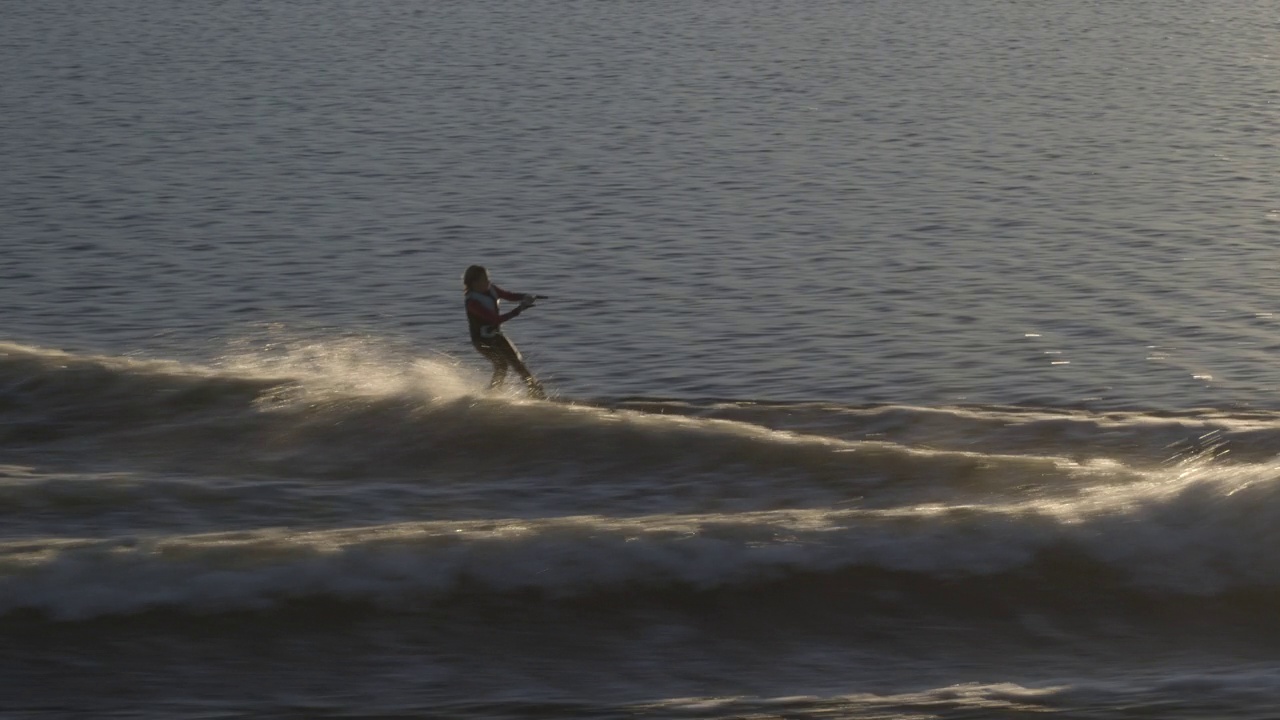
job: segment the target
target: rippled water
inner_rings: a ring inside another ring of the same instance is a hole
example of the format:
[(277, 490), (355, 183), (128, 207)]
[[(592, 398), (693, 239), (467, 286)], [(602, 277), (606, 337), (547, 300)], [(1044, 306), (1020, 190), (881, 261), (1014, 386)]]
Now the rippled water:
[(1252, 2), (1016, 3), (968, 2), (753, 3), (229, 2), (193, 8), (164, 3), (20, 4), (4, 9), (5, 241), (0, 292), (10, 333), (19, 339), (203, 358), (273, 322), (287, 333), (358, 332), (401, 338), (466, 358), (456, 281), (466, 263), (485, 262), (506, 285), (556, 297), (512, 328), (535, 366), (567, 392), (851, 400), (963, 399), (1167, 405), (1275, 404), (1273, 264), (1280, 215), (1270, 183), (1277, 169), (1275, 20)]
[[(68, 0), (0, 6), (0, 372), (0, 690), (27, 713), (393, 715), (445, 708), (454, 716), (1009, 716), (1045, 711), (1123, 718), (1124, 708), (1266, 718), (1277, 708), (1272, 547), (1280, 343), (1276, 338), (1280, 71), (1274, 8), (1255, 2), (774, 1), (344, 0), (184, 3)], [(458, 277), (478, 261), (506, 288), (550, 295), (507, 330), (564, 406), (481, 398), (483, 361), (468, 347)], [(224, 688), (245, 671), (265, 679), (234, 698)]]

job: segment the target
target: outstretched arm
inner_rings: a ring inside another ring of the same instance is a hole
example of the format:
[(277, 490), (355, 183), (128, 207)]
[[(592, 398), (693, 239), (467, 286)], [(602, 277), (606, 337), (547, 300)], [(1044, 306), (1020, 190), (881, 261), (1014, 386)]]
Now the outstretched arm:
[(490, 285), (493, 289), (498, 297), (505, 300), (518, 301), (523, 300), (526, 296), (522, 294), (509, 292), (496, 285)]

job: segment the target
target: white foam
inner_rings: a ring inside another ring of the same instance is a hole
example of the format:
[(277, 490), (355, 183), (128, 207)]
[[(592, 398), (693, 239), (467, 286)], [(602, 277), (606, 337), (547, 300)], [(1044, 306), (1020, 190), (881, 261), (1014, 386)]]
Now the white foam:
[(827, 696), (672, 698), (636, 706), (635, 710), (662, 713), (714, 713), (735, 716), (774, 716), (778, 713), (795, 713), (797, 717), (858, 716), (889, 718), (917, 717), (903, 713), (915, 710), (927, 711), (931, 717), (939, 711), (982, 712), (1051, 712), (1059, 697), (1072, 689), (1064, 685), (1035, 688), (1007, 682), (1003, 683), (966, 683), (892, 694), (861, 693)]
[(295, 384), (294, 401), (311, 402), (357, 397), (409, 397), (446, 401), (480, 393), (485, 387), (478, 374), (455, 359), (441, 353), (430, 353), (430, 357), (423, 357), (424, 351), (373, 338), (331, 338), (318, 340), (297, 340), (277, 341), (262, 345), (241, 344), (241, 348), (220, 358), (219, 367), (233, 374), (266, 379), (285, 379)]

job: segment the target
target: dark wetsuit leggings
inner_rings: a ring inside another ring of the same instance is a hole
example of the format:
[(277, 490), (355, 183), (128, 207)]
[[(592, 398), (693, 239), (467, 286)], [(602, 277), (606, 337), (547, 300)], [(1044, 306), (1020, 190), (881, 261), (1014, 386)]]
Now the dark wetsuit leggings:
[(491, 388), (503, 386), (509, 368), (514, 368), (526, 384), (530, 396), (536, 398), (545, 398), (545, 393), (540, 383), (526, 367), (518, 350), (505, 336), (498, 334), (491, 338), (482, 338), (473, 340), (473, 346), (494, 365), (494, 369), (490, 384)]

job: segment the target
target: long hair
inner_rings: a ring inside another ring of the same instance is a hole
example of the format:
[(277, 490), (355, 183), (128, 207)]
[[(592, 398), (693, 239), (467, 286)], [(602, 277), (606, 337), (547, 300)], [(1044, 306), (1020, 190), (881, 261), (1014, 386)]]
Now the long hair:
[(470, 265), (465, 271), (462, 279), (464, 284), (464, 292), (469, 292), (473, 283), (482, 275), (487, 275), (487, 269), (481, 265)]

